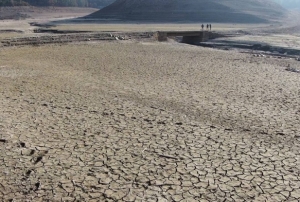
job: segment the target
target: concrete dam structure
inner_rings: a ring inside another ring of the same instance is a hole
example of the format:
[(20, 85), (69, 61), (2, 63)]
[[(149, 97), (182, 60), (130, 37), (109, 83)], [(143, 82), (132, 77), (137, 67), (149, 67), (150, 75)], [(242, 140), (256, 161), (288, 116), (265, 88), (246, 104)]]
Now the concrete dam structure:
[(201, 42), (205, 42), (209, 40), (209, 39), (213, 39), (224, 36), (220, 34), (215, 32), (207, 31), (159, 31), (155, 33), (155, 37), (159, 42), (167, 41), (168, 37), (182, 37), (182, 43), (192, 44), (196, 44)]

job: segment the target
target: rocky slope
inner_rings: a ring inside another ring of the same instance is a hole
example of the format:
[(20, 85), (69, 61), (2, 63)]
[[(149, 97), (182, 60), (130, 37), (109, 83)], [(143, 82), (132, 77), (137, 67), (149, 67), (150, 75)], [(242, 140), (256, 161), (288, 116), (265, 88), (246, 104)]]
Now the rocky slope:
[(264, 1), (258, 0), (224, 0), (220, 1), (214, 0), (188, 0), (186, 1), (178, 0), (118, 0), (117, 1), (95, 13), (87, 16), (91, 18), (111, 18), (124, 20), (145, 21), (157, 21), (166, 22), (173, 21), (214, 22), (228, 22), (255, 23), (271, 21), (280, 19), (285, 13), (285, 9), (272, 1), (268, 0)]

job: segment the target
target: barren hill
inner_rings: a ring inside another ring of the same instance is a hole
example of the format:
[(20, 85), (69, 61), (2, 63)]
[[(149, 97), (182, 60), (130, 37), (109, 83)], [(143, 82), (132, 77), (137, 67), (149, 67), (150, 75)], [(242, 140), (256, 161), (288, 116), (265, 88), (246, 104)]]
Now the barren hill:
[(116, 0), (67, 0), (69, 1), (65, 0), (0, 0), (0, 7), (5, 6), (46, 6), (65, 7), (91, 7), (98, 8), (106, 6), (114, 2)]
[(266, 22), (280, 19), (285, 14), (286, 10), (279, 5), (270, 0), (117, 0), (112, 4), (88, 16), (90, 18), (106, 18), (137, 21), (152, 21), (169, 22), (171, 21), (176, 22), (181, 21), (204, 22), (230, 22), (253, 23)]

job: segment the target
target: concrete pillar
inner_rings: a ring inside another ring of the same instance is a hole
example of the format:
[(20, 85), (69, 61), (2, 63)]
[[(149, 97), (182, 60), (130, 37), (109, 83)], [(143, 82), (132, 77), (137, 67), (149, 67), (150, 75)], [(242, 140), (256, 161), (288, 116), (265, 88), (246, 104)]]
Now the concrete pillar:
[(155, 36), (156, 40), (161, 42), (162, 41), (167, 41), (167, 33), (165, 32), (156, 32), (154, 36)]

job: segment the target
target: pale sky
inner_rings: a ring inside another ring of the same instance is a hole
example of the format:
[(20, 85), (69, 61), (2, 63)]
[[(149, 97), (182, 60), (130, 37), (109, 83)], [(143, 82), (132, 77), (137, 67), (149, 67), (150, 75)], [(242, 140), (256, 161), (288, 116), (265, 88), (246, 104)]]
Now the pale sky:
[(277, 2), (283, 6), (287, 8), (296, 8), (300, 9), (300, 0), (275, 0), (273, 1)]

